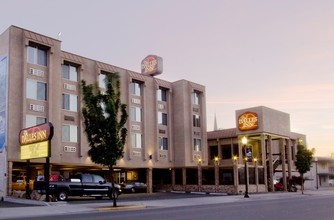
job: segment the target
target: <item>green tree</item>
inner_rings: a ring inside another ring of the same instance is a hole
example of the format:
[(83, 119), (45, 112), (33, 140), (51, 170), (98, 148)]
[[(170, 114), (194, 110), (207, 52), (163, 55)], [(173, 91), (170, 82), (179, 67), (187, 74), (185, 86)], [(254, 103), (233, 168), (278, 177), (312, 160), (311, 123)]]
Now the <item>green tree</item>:
[(303, 195), (304, 193), (303, 194), (304, 189), (304, 174), (310, 170), (312, 163), (313, 156), (313, 152), (305, 147), (304, 145), (299, 144), (297, 147), (298, 151), (297, 151), (295, 164), (296, 168), (300, 174), (301, 180), (301, 189)]
[(113, 167), (119, 159), (123, 157), (123, 152), (127, 134), (127, 129), (124, 127), (128, 118), (127, 108), (126, 104), (122, 104), (120, 98), (120, 81), (118, 73), (106, 74), (105, 82), (106, 88), (106, 92), (101, 92), (96, 83), (94, 84), (87, 85), (83, 79), (81, 82), (81, 87), (83, 96), (84, 106), (82, 109), (82, 116), (83, 114), (85, 132), (87, 136), (90, 148), (88, 154), (93, 162), (108, 167), (112, 181), (112, 192), (109, 196), (113, 199), (113, 206), (117, 207), (114, 182)]

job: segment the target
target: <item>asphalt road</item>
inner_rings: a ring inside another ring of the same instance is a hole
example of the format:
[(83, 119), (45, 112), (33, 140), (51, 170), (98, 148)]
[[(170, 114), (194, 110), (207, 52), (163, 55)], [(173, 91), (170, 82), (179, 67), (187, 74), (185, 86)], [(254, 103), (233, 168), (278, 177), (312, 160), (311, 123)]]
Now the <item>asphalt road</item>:
[[(133, 219), (138, 220), (162, 220), (166, 219), (185, 220), (221, 219), (232, 220), (248, 219), (261, 220), (296, 220), (300, 219), (305, 220), (312, 220), (317, 219), (326, 220), (330, 220), (334, 219), (334, 195), (324, 195), (320, 196), (308, 196), (276, 199), (254, 200), (246, 200), (238, 202), (204, 205), (198, 205), (178, 207), (168, 208), (146, 208), (134, 210), (118, 211), (97, 211), (86, 213), (51, 216), (46, 217), (49, 220), (55, 220), (59, 219), (66, 220), (74, 219), (87, 220), (105, 220), (109, 219), (118, 220), (125, 219), (129, 220)], [(36, 220), (40, 220), (45, 219), (45, 217), (27, 218), (27, 219)]]

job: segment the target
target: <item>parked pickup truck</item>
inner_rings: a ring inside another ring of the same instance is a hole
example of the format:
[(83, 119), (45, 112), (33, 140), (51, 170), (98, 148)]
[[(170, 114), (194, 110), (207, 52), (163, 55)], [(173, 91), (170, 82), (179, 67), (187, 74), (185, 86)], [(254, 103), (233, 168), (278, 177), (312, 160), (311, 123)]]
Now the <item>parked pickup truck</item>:
[[(98, 175), (92, 174), (81, 174), (72, 176), (68, 180), (60, 181), (51, 181), (50, 179), (49, 186), (49, 194), (54, 196), (60, 201), (64, 201), (68, 199), (68, 196), (90, 196), (95, 197), (98, 199), (102, 199), (102, 197), (106, 196), (112, 199), (112, 184), (105, 181), (105, 179)], [(45, 181), (36, 180), (33, 188), (39, 192), (45, 193)], [(116, 199), (121, 193), (120, 185), (114, 183), (115, 191), (115, 195)]]

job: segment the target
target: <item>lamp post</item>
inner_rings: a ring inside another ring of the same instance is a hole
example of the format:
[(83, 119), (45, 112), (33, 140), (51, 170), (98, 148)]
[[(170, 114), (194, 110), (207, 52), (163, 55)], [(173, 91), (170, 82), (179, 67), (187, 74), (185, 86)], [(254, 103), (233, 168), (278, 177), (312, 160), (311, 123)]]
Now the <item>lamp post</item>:
[(316, 156), (314, 159), (316, 166), (316, 188), (318, 191), (319, 186), (318, 188), (318, 159)]
[(242, 139), (243, 149), (244, 147), (245, 159), (244, 157), (245, 165), (244, 175), (245, 183), (245, 193), (244, 198), (249, 198), (248, 191), (248, 176), (247, 172), (248, 170), (248, 166), (247, 161), (248, 159), (246, 155), (246, 151), (247, 143), (248, 141), (246, 137), (244, 136)]

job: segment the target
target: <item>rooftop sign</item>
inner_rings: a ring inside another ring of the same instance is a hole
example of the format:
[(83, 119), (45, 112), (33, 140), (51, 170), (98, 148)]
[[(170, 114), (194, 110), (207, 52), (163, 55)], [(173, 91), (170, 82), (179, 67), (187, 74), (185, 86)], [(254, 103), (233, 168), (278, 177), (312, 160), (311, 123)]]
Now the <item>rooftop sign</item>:
[(163, 70), (163, 67), (162, 58), (155, 55), (149, 55), (144, 59), (142, 60), (141, 65), (141, 73), (145, 75), (153, 76), (161, 74)]
[(251, 112), (246, 112), (242, 114), (238, 117), (238, 126), (239, 130), (244, 131), (250, 130), (254, 130), (258, 128), (258, 117), (257, 113)]

